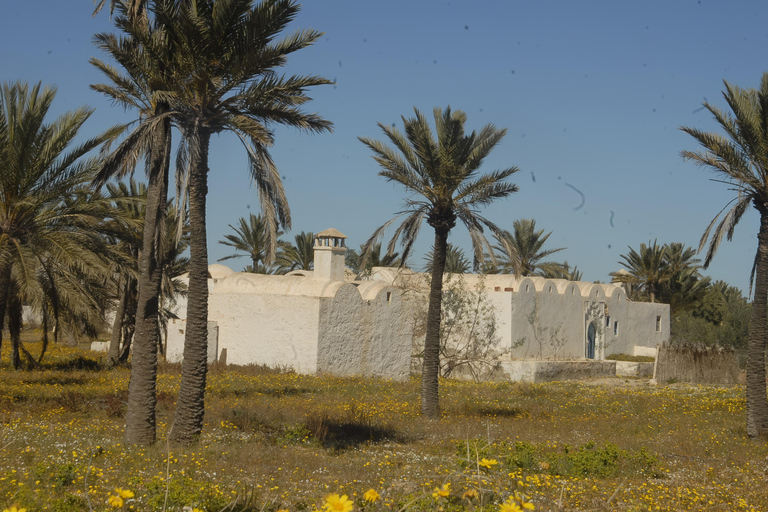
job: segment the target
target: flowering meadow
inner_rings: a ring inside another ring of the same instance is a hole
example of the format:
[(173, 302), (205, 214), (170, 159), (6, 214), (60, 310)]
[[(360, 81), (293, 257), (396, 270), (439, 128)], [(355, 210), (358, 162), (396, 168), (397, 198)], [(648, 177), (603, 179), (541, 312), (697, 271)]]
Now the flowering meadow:
[(0, 510), (105, 511), (321, 511), (328, 512), (424, 510), (547, 511), (604, 510), (640, 511), (657, 510), (768, 511), (768, 444), (745, 437), (744, 387), (719, 388), (687, 385), (651, 386), (647, 380), (617, 379), (612, 383), (578, 382), (531, 384), (441, 381), (442, 419), (433, 421), (419, 417), (419, 383), (301, 375), (262, 367), (210, 367), (206, 401), (206, 425), (197, 445), (183, 450), (165, 443), (180, 381), (180, 368), (162, 364), (158, 380), (158, 443), (146, 449), (123, 444), (124, 415), (130, 371), (124, 368), (102, 369), (100, 354), (54, 345), (50, 350), (45, 369), (13, 372), (5, 359), (0, 364)]

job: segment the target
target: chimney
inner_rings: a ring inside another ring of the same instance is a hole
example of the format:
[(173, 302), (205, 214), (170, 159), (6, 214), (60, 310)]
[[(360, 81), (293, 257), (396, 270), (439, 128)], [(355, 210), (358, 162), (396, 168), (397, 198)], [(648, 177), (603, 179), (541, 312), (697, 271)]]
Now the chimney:
[(330, 228), (315, 235), (314, 252), (314, 270), (313, 277), (316, 279), (334, 281), (344, 281), (345, 277), (345, 259), (346, 249), (345, 242), (346, 236), (335, 229)]

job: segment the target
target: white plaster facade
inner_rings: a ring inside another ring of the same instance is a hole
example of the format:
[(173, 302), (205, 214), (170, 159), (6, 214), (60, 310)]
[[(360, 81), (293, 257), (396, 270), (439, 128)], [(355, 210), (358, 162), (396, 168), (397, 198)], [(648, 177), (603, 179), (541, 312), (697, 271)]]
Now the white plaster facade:
[[(327, 230), (315, 235), (315, 271), (299, 271), (283, 276), (235, 272), (222, 265), (210, 265), (208, 320), (218, 327), (218, 340), (209, 340), (209, 345), (216, 343), (216, 353), (208, 360), (215, 360), (225, 349), (227, 364), (262, 364), (292, 368), (299, 373), (329, 373), (337, 375), (365, 375), (401, 380), (408, 378), (410, 369), (411, 332), (399, 290), (381, 281), (349, 282), (344, 280), (344, 235), (335, 230)], [(172, 362), (181, 361), (184, 337), (183, 320), (186, 316), (186, 304), (182, 299), (177, 314), (181, 319), (169, 325), (167, 359)]]
[[(670, 340), (670, 313), (668, 305), (635, 302), (628, 300), (625, 290), (621, 286), (613, 284), (601, 284), (534, 277), (517, 278), (513, 275), (486, 275), (464, 274), (452, 278), (463, 279), (471, 289), (480, 284), (486, 291), (489, 302), (493, 305), (501, 339), (499, 348), (508, 349), (511, 359), (546, 360), (578, 360), (582, 359), (603, 360), (610, 354), (654, 355), (656, 346)], [(391, 268), (374, 268), (371, 278), (406, 289), (426, 292), (427, 280), (424, 275)], [(417, 294), (415, 300), (426, 300), (425, 294)]]

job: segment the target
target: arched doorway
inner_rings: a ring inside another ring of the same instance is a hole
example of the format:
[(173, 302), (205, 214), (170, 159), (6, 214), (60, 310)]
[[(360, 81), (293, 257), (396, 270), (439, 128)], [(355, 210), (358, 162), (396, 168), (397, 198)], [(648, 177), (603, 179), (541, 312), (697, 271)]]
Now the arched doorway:
[(597, 331), (597, 326), (595, 322), (591, 322), (588, 327), (587, 335), (586, 354), (586, 358), (591, 359), (595, 359), (595, 354)]

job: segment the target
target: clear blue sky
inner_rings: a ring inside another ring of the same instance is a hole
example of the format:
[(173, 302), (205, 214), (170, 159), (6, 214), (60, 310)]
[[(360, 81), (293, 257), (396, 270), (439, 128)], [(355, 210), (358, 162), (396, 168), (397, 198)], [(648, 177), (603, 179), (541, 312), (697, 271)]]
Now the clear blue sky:
[[(768, 42), (768, 3), (757, 1), (676, 0), (632, 2), (600, 1), (362, 1), (308, 1), (291, 29), (312, 27), (326, 34), (312, 47), (292, 55), (286, 73), (319, 74), (338, 82), (312, 91), (310, 108), (336, 124), (333, 134), (309, 135), (279, 128), (272, 154), (284, 178), (293, 214), (293, 233), (334, 227), (349, 236), (349, 246), (356, 247), (402, 206), (403, 191), (377, 177), (378, 167), (357, 136), (382, 138), (376, 122), (400, 124), (400, 115), (410, 115), (414, 106), (431, 115), (434, 105), (466, 111), (470, 128), (477, 129), (490, 122), (509, 131), (485, 163), (486, 171), (516, 165), (522, 170), (512, 177), (521, 191), (486, 210), (487, 217), (510, 230), (514, 219), (534, 218), (538, 226), (553, 232), (549, 246), (568, 248), (555, 256), (581, 268), (586, 280), (608, 280), (626, 249), (654, 239), (696, 246), (708, 222), (734, 196), (725, 185), (710, 181), (712, 174), (680, 160), (679, 151), (696, 148), (693, 139), (677, 129), (683, 125), (716, 131), (716, 125), (707, 112), (699, 109), (704, 98), (723, 108), (722, 79), (746, 87), (756, 87), (768, 63), (762, 55)], [(106, 10), (93, 19), (90, 0), (0, 1), (0, 78), (58, 85), (56, 109), (59, 113), (85, 103), (98, 109), (85, 129), (88, 136), (130, 116), (87, 87), (103, 79), (87, 60), (92, 56), (103, 57), (91, 43), (93, 33), (113, 30)], [(208, 225), (211, 262), (230, 252), (217, 242), (240, 217), (259, 210), (255, 192), (249, 185), (244, 152), (234, 138), (224, 134), (212, 142)], [(732, 243), (724, 242), (707, 274), (746, 290), (756, 246), (757, 212), (749, 212), (742, 220)], [(415, 264), (419, 267), (433, 237), (426, 225)], [(467, 233), (457, 226), (450, 240), (470, 251)], [(227, 261), (238, 270), (247, 259)]]

